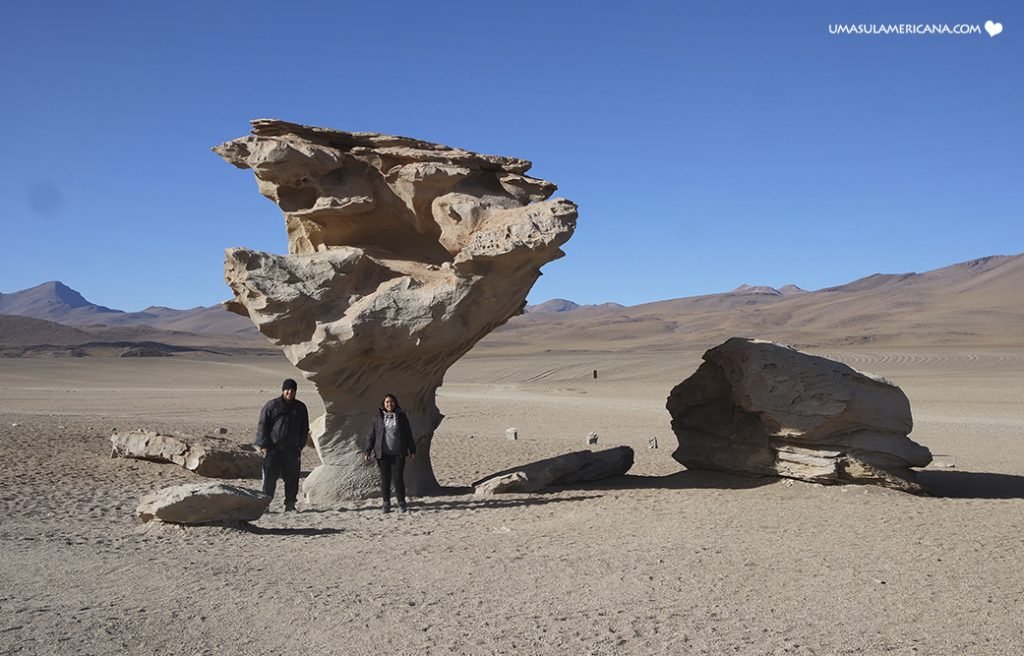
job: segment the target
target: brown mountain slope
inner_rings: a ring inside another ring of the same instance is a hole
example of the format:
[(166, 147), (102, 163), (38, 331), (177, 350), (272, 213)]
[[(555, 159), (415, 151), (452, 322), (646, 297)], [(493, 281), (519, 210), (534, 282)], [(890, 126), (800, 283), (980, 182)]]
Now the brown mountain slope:
[(195, 333), (200, 335), (219, 336), (229, 335), (261, 344), (265, 343), (249, 319), (227, 311), (220, 305), (182, 310), (154, 306), (139, 312), (126, 312), (97, 305), (88, 301), (77, 291), (58, 281), (50, 281), (31, 288), (0, 295), (0, 315), (29, 317), (77, 327), (100, 326), (114, 327), (145, 326), (160, 330)]
[(263, 354), (277, 354), (277, 350), (261, 337), (257, 340), (241, 339), (232, 336), (200, 335), (184, 332), (162, 330), (143, 325), (115, 326), (87, 326), (76, 328), (45, 320), (19, 316), (0, 315), (0, 357), (46, 356), (55, 357), (98, 355), (121, 355), (125, 353), (152, 355), (169, 355), (178, 353)]
[(516, 317), (481, 343), (481, 349), (500, 348), (615, 350), (629, 348), (707, 347), (735, 335), (769, 339), (802, 346), (834, 346), (859, 344), (933, 346), (951, 345), (1002, 346), (1024, 345), (1024, 255), (988, 257), (919, 274), (874, 275), (837, 287), (785, 296), (766, 294), (730, 293), (671, 300), (618, 309), (582, 309), (569, 313), (539, 313)]
[(126, 313), (91, 303), (73, 289), (58, 281), (48, 281), (35, 287), (11, 293), (0, 294), (0, 314), (29, 317), (62, 323), (66, 325), (96, 324), (117, 320)]
[(49, 321), (28, 317), (5, 315), (0, 315), (0, 346), (25, 346), (43, 344), (62, 346), (84, 343), (96, 339), (91, 335), (83, 331)]
[(139, 324), (148, 325), (166, 330), (181, 331), (205, 335), (233, 335), (263, 343), (267, 342), (258, 332), (250, 319), (225, 310), (220, 304), (207, 307), (198, 307), (187, 310), (151, 307), (139, 313), (131, 313), (139, 317), (135, 320)]

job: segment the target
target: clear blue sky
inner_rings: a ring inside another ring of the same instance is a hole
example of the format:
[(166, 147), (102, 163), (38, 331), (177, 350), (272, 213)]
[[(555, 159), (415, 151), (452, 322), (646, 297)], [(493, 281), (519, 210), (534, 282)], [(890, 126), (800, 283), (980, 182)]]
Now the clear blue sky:
[[(231, 295), (222, 278), (222, 249), (236, 245), (283, 253), (286, 242), (280, 211), (258, 193), (251, 172), (234, 169), (208, 150), (219, 143), (248, 133), (250, 118), (269, 117), (342, 129), (407, 135), (482, 152), (530, 158), (534, 175), (551, 180), (580, 207), (580, 223), (563, 259), (547, 266), (529, 301), (561, 297), (584, 303), (635, 303), (723, 291), (744, 283), (821, 288), (878, 272), (922, 271), (985, 255), (1024, 252), (1024, 5), (1015, 1), (629, 2), (365, 2), (39, 2), (6, 3), (0, 26), (3, 139), (0, 292), (11, 292), (58, 278), (98, 304), (133, 311), (152, 304), (183, 308), (216, 303)], [(987, 19), (1003, 23), (1001, 35), (832, 35), (829, 24), (984, 24)]]

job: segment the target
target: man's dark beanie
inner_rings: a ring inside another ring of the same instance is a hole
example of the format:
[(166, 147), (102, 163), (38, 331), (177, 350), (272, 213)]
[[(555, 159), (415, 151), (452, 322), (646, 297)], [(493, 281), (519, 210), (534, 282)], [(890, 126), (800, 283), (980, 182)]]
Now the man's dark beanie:
[(283, 381), (282, 386), (282, 391), (290, 389), (293, 390), (297, 390), (297, 384), (294, 379), (288, 378)]

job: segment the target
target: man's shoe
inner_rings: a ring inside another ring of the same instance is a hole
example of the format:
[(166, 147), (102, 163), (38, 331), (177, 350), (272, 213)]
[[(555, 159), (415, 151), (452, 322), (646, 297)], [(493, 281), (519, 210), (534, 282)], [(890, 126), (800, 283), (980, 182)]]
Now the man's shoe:
[(389, 506), (383, 506), (382, 511), (382, 513), (390, 513), (391, 511), (391, 507)]
[(294, 504), (286, 504), (284, 510), (286, 512), (297, 512), (296, 507)]
[(404, 505), (399, 505), (398, 509), (399, 513), (406, 513), (407, 511), (407, 507)]

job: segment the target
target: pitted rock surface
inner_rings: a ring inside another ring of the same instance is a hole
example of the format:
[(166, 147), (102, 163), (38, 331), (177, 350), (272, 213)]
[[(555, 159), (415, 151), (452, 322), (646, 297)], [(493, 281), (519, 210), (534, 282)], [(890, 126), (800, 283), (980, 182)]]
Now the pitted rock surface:
[(908, 438), (913, 425), (909, 400), (898, 387), (837, 362), (769, 342), (734, 338), (706, 352), (696, 373), (672, 389), (666, 404), (679, 445), (672, 457), (689, 468), (782, 476), (822, 483), (856, 482), (876, 484), (915, 493), (923, 493), (911, 467), (925, 467), (931, 460), (930, 450)]
[(203, 476), (217, 478), (261, 478), (263, 458), (253, 445), (240, 444), (224, 437), (208, 436), (199, 437), (164, 434), (144, 429), (123, 433), (116, 433), (111, 436), (112, 456), (176, 464)]

